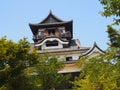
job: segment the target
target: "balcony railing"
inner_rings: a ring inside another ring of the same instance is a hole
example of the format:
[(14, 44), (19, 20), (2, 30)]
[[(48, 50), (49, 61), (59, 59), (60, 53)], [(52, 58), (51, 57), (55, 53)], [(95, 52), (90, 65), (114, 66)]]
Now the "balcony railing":
[(44, 35), (35, 35), (34, 34), (33, 39), (42, 39), (46, 36)]
[[(57, 36), (54, 34), (51, 34), (47, 35), (34, 35), (33, 38), (35, 40), (40, 40), (46, 37), (57, 37), (59, 36)], [(71, 33), (69, 32), (65, 32), (67, 33), (61, 33), (59, 37), (60, 37), (63, 38), (70, 38), (71, 37)]]
[(70, 38), (71, 37), (71, 33), (69, 32), (65, 32), (67, 33), (62, 33), (60, 36), (63, 38)]

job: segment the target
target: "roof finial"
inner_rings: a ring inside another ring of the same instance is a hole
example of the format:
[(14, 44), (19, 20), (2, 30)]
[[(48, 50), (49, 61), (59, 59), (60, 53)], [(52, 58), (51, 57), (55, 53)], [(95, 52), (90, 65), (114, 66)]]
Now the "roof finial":
[(95, 40), (94, 42), (94, 46), (97, 46), (97, 44)]
[(50, 14), (52, 14), (52, 10), (50, 8)]

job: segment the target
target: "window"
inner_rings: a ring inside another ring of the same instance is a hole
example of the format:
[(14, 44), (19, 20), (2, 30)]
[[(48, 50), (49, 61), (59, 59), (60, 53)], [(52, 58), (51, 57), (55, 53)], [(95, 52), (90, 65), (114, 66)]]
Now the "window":
[(46, 47), (57, 46), (58, 46), (58, 41), (47, 41), (46, 43)]
[(41, 35), (41, 31), (40, 32), (39, 30), (38, 35)]
[(59, 27), (59, 29), (61, 32), (61, 34), (64, 34), (65, 32), (65, 27)]
[(51, 35), (55, 35), (55, 29), (48, 29), (48, 34)]
[(44, 34), (44, 29), (39, 29), (38, 31), (38, 35), (40, 35)]
[(66, 61), (72, 61), (72, 57), (70, 56), (71, 57), (66, 57)]
[(64, 34), (65, 32), (64, 28), (62, 31), (61, 29), (61, 34)]
[(39, 45), (38, 50), (41, 50), (41, 46), (40, 47)]

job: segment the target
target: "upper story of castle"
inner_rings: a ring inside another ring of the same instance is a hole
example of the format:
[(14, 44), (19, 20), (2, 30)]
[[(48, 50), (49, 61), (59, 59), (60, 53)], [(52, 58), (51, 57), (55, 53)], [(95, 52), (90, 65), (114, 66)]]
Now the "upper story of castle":
[(64, 21), (60, 19), (54, 15), (53, 14), (51, 11), (50, 12), (47, 17), (40, 22), (41, 23), (33, 24), (29, 24), (30, 27), (33, 34), (33, 40), (35, 43), (39, 43), (40, 42), (46, 38), (51, 38), (53, 37), (58, 38), (63, 41), (68, 41), (72, 39), (73, 37), (73, 30), (72, 25), (73, 21), (72, 20), (68, 21)]

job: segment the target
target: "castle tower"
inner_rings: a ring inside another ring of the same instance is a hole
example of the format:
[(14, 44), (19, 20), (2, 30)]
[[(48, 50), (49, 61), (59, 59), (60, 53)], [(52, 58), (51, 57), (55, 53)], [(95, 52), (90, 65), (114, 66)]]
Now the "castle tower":
[(87, 56), (91, 57), (97, 55), (101, 53), (103, 53), (103, 51), (98, 47), (96, 43), (94, 43), (92, 47), (88, 47), (82, 46), (80, 45), (80, 41), (77, 39), (73, 39), (73, 22), (72, 20), (68, 21), (64, 21), (55, 16), (50, 10), (50, 12), (47, 17), (40, 22), (41, 23), (33, 24), (29, 24), (31, 30), (33, 34), (33, 38), (34, 44), (31, 45), (38, 48), (38, 49), (37, 53), (40, 54), (47, 52), (52, 53), (56, 55), (58, 55), (62, 58), (63, 56), (65, 59), (65, 68), (64, 66), (63, 70), (59, 71), (59, 73), (64, 73), (62, 74), (71, 73), (73, 76), (78, 74), (81, 70), (81, 68), (77, 67), (75, 64), (75, 63), (79, 58), (83, 56)]
[(50, 12), (49, 14), (44, 20), (37, 24), (29, 24), (30, 27), (33, 34), (33, 39), (36, 47), (37, 46), (39, 47), (39, 51), (40, 50), (54, 49), (67, 48), (68, 46), (70, 45), (68, 45), (71, 40), (73, 37), (72, 23), (72, 19), (71, 21), (64, 21), (58, 18)]

